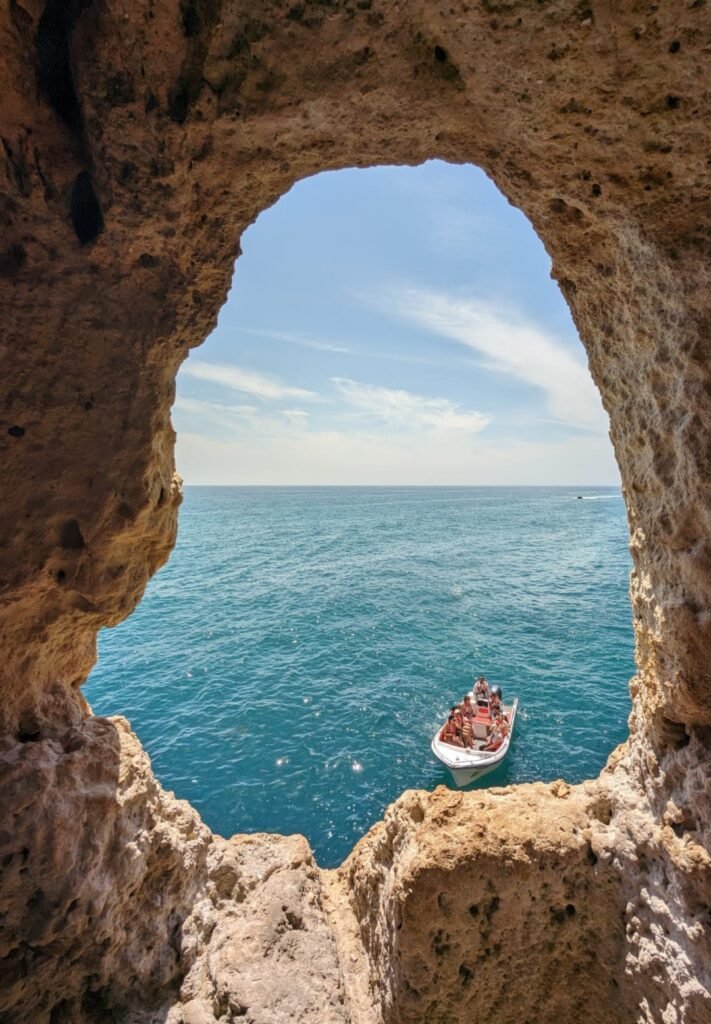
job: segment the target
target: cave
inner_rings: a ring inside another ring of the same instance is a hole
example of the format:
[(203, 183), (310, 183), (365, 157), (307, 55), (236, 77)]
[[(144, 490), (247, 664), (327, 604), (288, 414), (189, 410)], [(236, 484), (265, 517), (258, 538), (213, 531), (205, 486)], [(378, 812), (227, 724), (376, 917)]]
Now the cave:
[[(570, 1020), (691, 1024), (711, 1020), (710, 870), (711, 619), (709, 287), (708, 51), (711, 23), (705, 3), (603, 5), (569, 0), (394, 4), (385, 0), (271, 0), (258, 10), (240, 0), (157, 0), (146, 5), (13, 1), (3, 13), (0, 283), (4, 299), (2, 456), (0, 798), (0, 1020), (9, 1024), (118, 1021), (200, 1024), (231, 1020), (375, 1023)], [(321, 871), (302, 837), (212, 835), (189, 804), (162, 790), (126, 720), (94, 717), (80, 690), (95, 660), (97, 631), (128, 616), (174, 544), (180, 494), (170, 416), (176, 372), (189, 350), (208, 336), (227, 293), (242, 231), (299, 179), (326, 170), (432, 160), (477, 164), (535, 226), (572, 313), (607, 413), (629, 518), (636, 659), (630, 734), (597, 779), (575, 786), (539, 783), (477, 793), (405, 792), (335, 871)]]

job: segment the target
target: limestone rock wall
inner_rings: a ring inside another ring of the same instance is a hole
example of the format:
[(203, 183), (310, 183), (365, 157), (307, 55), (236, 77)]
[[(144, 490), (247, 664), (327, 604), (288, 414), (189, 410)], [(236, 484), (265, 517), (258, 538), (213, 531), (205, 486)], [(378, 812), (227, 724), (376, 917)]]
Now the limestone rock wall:
[[(636, 1021), (708, 1021), (709, 768), (711, 618), (710, 473), (708, 58), (711, 14), (703, 1), (496, 0), (267, 0), (257, 7), (246, 0), (12, 0), (0, 13), (0, 289), (4, 313), (1, 336), (0, 699), (0, 813), (3, 1001), (9, 1021), (130, 1013), (240, 1016), (245, 991), (254, 1020), (277, 1021), (294, 1012), (385, 1016), (387, 1020), (453, 1019), (526, 955), (529, 929), (539, 936), (543, 959), (511, 997), (530, 1021), (573, 1011), (578, 991), (565, 981), (550, 994), (546, 964), (563, 968), (562, 941), (596, 1005)], [(94, 662), (96, 631), (128, 615), (174, 543), (180, 489), (174, 471), (170, 409), (179, 362), (209, 331), (227, 291), (243, 228), (301, 177), (326, 169), (430, 159), (476, 162), (530, 219), (549, 251), (607, 409), (627, 502), (635, 567), (631, 591), (638, 661), (630, 741), (598, 782), (564, 797), (528, 787), (504, 797), (406, 797), (325, 888), (297, 840), (238, 841), (223, 849), (187, 807), (163, 795), (124, 726), (93, 719), (78, 690)], [(292, 862), (297, 846), (302, 863), (287, 885), (311, 907), (291, 940), (259, 917), (261, 875), (242, 901), (209, 897), (214, 858)], [(267, 945), (295, 971), (333, 979), (328, 998), (305, 982), (299, 1003), (269, 1003), (259, 969), (249, 981), (238, 963)], [(491, 922), (505, 923), (508, 945), (497, 950), (450, 892), (453, 885), (501, 900)], [(607, 860), (586, 860), (584, 830), (614, 838)], [(233, 921), (235, 943), (216, 923), (214, 951), (199, 917), (208, 911)], [(485, 837), (506, 836), (516, 837), (508, 868)], [(581, 892), (576, 902), (555, 879), (555, 860)], [(596, 818), (600, 787), (608, 794), (610, 824)], [(564, 806), (575, 824), (559, 835), (553, 825)], [(559, 922), (552, 910), (565, 898), (577, 911)], [(427, 827), (407, 816), (419, 799)], [(297, 932), (316, 930), (320, 954)], [(484, 838), (466, 827), (473, 815), (484, 824)], [(502, 995), (499, 1020), (514, 1011)]]
[(189, 804), (162, 790), (152, 773), (149, 761), (125, 720), (89, 717), (53, 739), (5, 743), (0, 752), (3, 829), (0, 833), (0, 1021), (16, 1024), (71, 1024), (117, 1020), (171, 1024), (207, 1024), (251, 1015), (252, 1021), (297, 1020), (312, 1024), (343, 1024), (348, 1019), (333, 935), (324, 915), (320, 875), (303, 837), (243, 836), (228, 841), (212, 835)]
[(433, 794), (407, 793), (386, 811), (385, 819), (362, 840), (339, 871), (339, 882), (349, 893), (370, 968), (371, 993), (385, 1022), (500, 1020), (588, 1020), (606, 1022), (707, 1021), (711, 1012), (711, 979), (706, 898), (710, 863), (704, 837), (681, 834), (657, 822), (630, 776), (622, 749), (599, 780), (574, 787), (558, 782), (464, 794), (438, 789)]
[[(619, 982), (625, 935), (621, 913), (621, 875), (601, 853), (600, 823), (609, 824), (609, 807), (595, 783), (574, 789), (558, 783), (464, 795), (441, 789), (430, 795), (409, 792), (387, 811), (385, 821), (364, 838), (341, 870), (342, 879), (352, 889), (362, 936), (372, 963), (385, 1021), (558, 1019), (624, 1022), (635, 1018)], [(531, 977), (535, 978), (535, 1006), (531, 1005)]]
[(3, 744), (0, 765), (2, 803), (0, 917), (0, 1019), (35, 1024), (107, 1019), (113, 1007), (157, 1002), (177, 976), (183, 922), (190, 911), (204, 873), (212, 837), (188, 803), (167, 798), (152, 775), (149, 761), (123, 719), (87, 718), (53, 738)]

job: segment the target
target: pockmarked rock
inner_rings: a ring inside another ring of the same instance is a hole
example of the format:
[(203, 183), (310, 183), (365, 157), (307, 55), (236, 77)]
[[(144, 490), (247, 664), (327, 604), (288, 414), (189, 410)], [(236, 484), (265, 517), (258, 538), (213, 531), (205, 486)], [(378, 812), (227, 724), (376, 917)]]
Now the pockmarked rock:
[[(463, 2), (366, 0), (156, 0), (148, 5), (15, 0), (0, 11), (0, 222), (1, 364), (0, 670), (0, 1020), (10, 1024), (304, 1022), (379, 1024), (578, 1020), (648, 1024), (706, 1024), (711, 1018), (711, 788), (711, 497), (708, 79), (711, 9), (704, 3)], [(128, 616), (174, 544), (180, 493), (170, 416), (176, 372), (189, 350), (207, 336), (226, 296), (242, 231), (298, 180), (323, 170), (416, 162), (431, 158), (478, 164), (535, 226), (575, 320), (606, 410), (628, 510), (637, 668), (628, 741), (612, 755), (600, 778), (576, 787), (532, 785), (472, 794), (404, 793), (335, 873), (319, 871), (301, 837), (214, 837), (189, 805), (162, 790), (126, 721), (93, 717), (80, 689), (96, 657), (96, 632)]]

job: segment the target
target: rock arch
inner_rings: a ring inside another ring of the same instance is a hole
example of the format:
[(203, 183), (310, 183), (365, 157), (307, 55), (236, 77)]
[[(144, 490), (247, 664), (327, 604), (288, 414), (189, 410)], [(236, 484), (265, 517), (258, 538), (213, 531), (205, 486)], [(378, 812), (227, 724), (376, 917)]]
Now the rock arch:
[[(0, 101), (0, 286), (4, 297), (1, 588), (0, 829), (0, 1011), (9, 1021), (150, 1020), (211, 1021), (216, 1019), (397, 1021), (466, 1019), (498, 989), (491, 1019), (548, 1017), (695, 1022), (709, 1017), (709, 765), (711, 617), (708, 298), (709, 176), (705, 131), (709, 110), (704, 64), (711, 27), (705, 4), (575, 2), (320, 0), (253, 5), (239, 0), (156, 0), (147, 4), (15, 0), (1, 16), (4, 63)], [(575, 788), (530, 786), (485, 795), (405, 794), (335, 875), (319, 873), (301, 839), (211, 836), (188, 805), (162, 792), (126, 723), (92, 718), (78, 690), (93, 663), (97, 630), (128, 615), (173, 545), (180, 491), (173, 474), (171, 412), (175, 373), (186, 351), (206, 336), (226, 295), (240, 232), (297, 179), (324, 169), (417, 161), (432, 157), (476, 163), (527, 214), (553, 258), (553, 271), (571, 308), (608, 412), (630, 520), (637, 664), (630, 740), (614, 754), (600, 779)]]

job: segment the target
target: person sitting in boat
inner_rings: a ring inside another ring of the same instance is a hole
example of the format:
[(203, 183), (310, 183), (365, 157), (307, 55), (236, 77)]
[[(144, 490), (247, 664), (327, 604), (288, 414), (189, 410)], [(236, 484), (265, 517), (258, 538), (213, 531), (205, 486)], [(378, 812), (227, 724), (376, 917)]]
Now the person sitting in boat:
[(489, 696), (489, 700), (490, 708), (492, 715), (495, 716), (501, 709), (501, 701), (499, 696), (494, 689), (492, 690)]
[(495, 723), (503, 738), (507, 736), (509, 729), (508, 719), (504, 712), (499, 708), (495, 719)]
[(502, 745), (504, 738), (502, 731), (497, 721), (495, 721), (490, 732), (488, 743), (482, 748), (484, 751), (491, 752), (496, 751)]
[(475, 687), (475, 699), (489, 699), (489, 687), (486, 679), (481, 675), (476, 682)]
[(452, 706), (448, 719), (440, 733), (441, 740), (455, 746), (462, 747), (464, 744), (461, 736), (463, 724), (462, 716), (457, 706)]
[(496, 717), (498, 717), (500, 721), (508, 726), (510, 720), (509, 715), (504, 709), (503, 705), (499, 705), (499, 706), (496, 712)]
[(451, 712), (441, 730), (440, 729), (439, 737), (440, 741), (450, 743), (456, 734), (456, 730), (453, 723), (453, 717)]

